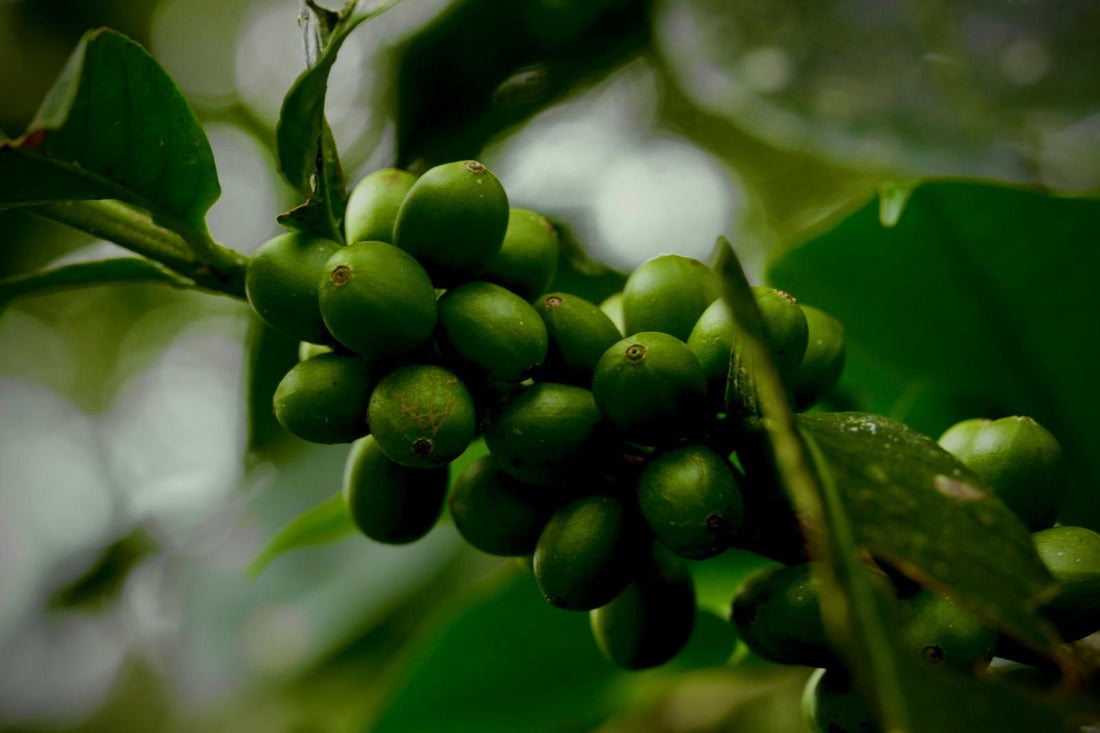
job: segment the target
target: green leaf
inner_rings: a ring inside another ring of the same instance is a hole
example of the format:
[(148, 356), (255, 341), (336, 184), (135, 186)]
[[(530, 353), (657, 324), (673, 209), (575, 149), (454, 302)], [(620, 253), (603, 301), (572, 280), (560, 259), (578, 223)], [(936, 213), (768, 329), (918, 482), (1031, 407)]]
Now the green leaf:
[(1062, 511), (1062, 520), (1100, 530), (1100, 503), (1095, 502), (1093, 488), (1100, 483), (1100, 451), (1096, 451), (1096, 405), (1100, 404), (1100, 337), (1100, 291), (1093, 280), (1100, 269), (1100, 250), (1094, 242), (1100, 223), (1100, 200), (1053, 196), (1015, 187), (962, 181), (915, 183), (903, 206), (897, 189), (881, 202), (872, 200), (822, 234), (782, 255), (769, 268), (768, 282), (840, 318), (848, 338), (847, 366), (838, 391), (853, 408), (886, 415), (934, 436), (956, 421), (971, 417), (1031, 416), (1050, 430), (1062, 444), (1075, 475)]
[(273, 559), (292, 549), (329, 543), (340, 539), (353, 532), (355, 528), (340, 493), (328, 499), (285, 524), (249, 564), (247, 573), (253, 578), (259, 575)]
[[(723, 281), (723, 297), (729, 305), (737, 331), (738, 351), (752, 369), (751, 384), (759, 421), (746, 420), (746, 427), (763, 430), (781, 482), (805, 527), (811, 557), (818, 561), (814, 572), (819, 576), (824, 621), (831, 637), (842, 650), (864, 688), (869, 690), (884, 718), (901, 731), (910, 729), (910, 714), (899, 656), (892, 640), (889, 617), (877, 592), (864, 570), (853, 527), (840, 500), (837, 486), (826, 477), (819, 477), (817, 467), (821, 462), (815, 451), (803, 441), (785, 387), (763, 336), (762, 318), (736, 254), (725, 238), (719, 238), (715, 268)], [(736, 367), (736, 360), (731, 353), (731, 373)]]
[(895, 421), (866, 413), (820, 413), (800, 415), (799, 423), (823, 457), (819, 469), (838, 488), (840, 509), (852, 527), (856, 544), (878, 559), (883, 559), (920, 584), (950, 594), (978, 614), (1037, 649), (1048, 650), (1057, 642), (1050, 629), (1036, 618), (1034, 610), (1054, 592), (1054, 582), (1036, 553), (1028, 531), (1015, 515), (982, 484), (981, 480), (931, 439)]
[[(901, 437), (928, 441), (909, 432), (901, 435), (856, 426), (856, 433), (864, 432), (897, 443), (889, 448), (879, 445), (866, 452), (839, 449), (853, 441), (851, 425), (830, 416), (802, 416), (802, 423), (815, 420), (842, 425), (841, 437), (831, 430), (799, 430), (777, 370), (761, 337), (760, 318), (743, 273), (729, 244), (721, 241), (715, 270), (723, 277), (725, 299), (731, 304), (740, 339), (754, 370), (753, 381), (762, 418), (759, 423), (767, 438), (781, 482), (789, 494), (802, 521), (821, 586), (823, 616), (831, 637), (840, 646), (860, 688), (864, 690), (889, 730), (936, 733), (1011, 728), (1014, 721), (1038, 722), (1037, 730), (1059, 730), (1065, 718), (1065, 703), (1016, 695), (998, 686), (946, 677), (901, 652), (895, 637), (896, 622), (891, 602), (871, 580), (863, 560), (868, 532), (880, 518), (859, 514), (853, 507), (866, 509), (875, 503), (887, 515), (899, 513), (889, 502), (892, 477), (905, 487), (906, 473), (896, 468), (900, 457), (888, 462), (895, 471), (875, 470), (884, 454), (903, 453)], [(1033, 622), (1027, 606), (1010, 608), (1005, 614), (1024, 627)], [(1003, 506), (991, 511), (995, 523), (998, 511), (1009, 528), (1028, 537)], [(980, 532), (966, 539), (991, 558), (999, 548), (982, 545)], [(902, 536), (916, 536), (909, 524), (894, 521), (890, 529)], [(1025, 557), (1023, 587), (1036, 578)], [(924, 456), (923, 469), (939, 468), (935, 458)], [(951, 576), (952, 570), (935, 565), (936, 576)], [(931, 450), (946, 457), (952, 469), (959, 466), (933, 444)], [(853, 480), (862, 471), (877, 483)], [(1019, 593), (1004, 598), (1029, 601)], [(925, 538), (939, 539), (938, 528)], [(953, 556), (948, 563), (966, 564)], [(900, 538), (879, 538), (883, 544)], [(1038, 578), (1047, 577), (1040, 564)], [(978, 511), (979, 522), (988, 514)], [(922, 520), (909, 516), (912, 525)], [(1043, 627), (1037, 632), (1045, 642)]]
[(179, 288), (195, 287), (195, 282), (149, 260), (135, 257), (125, 257), (88, 262), (74, 263), (12, 277), (0, 279), (0, 310), (14, 298), (50, 293), (111, 283), (126, 282), (163, 282)]
[(611, 713), (610, 685), (621, 674), (601, 656), (590, 633), (588, 614), (567, 612), (548, 605), (530, 576), (515, 572), (476, 589), (455, 608), (448, 609), (438, 625), (408, 651), (409, 668), (395, 684), (394, 695), (377, 720), (362, 728), (379, 733), (410, 733), (434, 731), (453, 733), (543, 733), (590, 730)]
[(168, 75), (141, 46), (116, 32), (103, 29), (86, 33), (25, 134), (18, 139), (0, 143), (0, 209), (66, 200), (119, 199), (144, 209), (170, 229), (205, 232), (204, 215), (221, 194), (211, 148), (191, 108)]
[(328, 39), (315, 63), (298, 77), (284, 99), (276, 131), (279, 169), (287, 181), (303, 195), (322, 204), (325, 215), (321, 220), (325, 227), (320, 233), (342, 241), (338, 225), (344, 203), (343, 178), (335, 145), (324, 117), (324, 107), (329, 75), (342, 45), (353, 30), (362, 22), (382, 13), (397, 4), (401, 0), (386, 0), (371, 4), (368, 9), (360, 10), (351, 2), (334, 25), (330, 16), (317, 18), (321, 40)]

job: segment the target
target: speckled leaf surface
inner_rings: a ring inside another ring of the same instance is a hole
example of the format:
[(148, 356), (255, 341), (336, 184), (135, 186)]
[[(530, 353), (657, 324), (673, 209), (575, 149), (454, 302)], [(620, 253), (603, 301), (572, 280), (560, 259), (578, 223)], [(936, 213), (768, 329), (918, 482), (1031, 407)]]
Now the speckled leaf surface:
[(1026, 528), (969, 470), (929, 438), (891, 419), (865, 413), (821, 413), (800, 415), (799, 426), (820, 450), (825, 464), (818, 469), (830, 472), (859, 546), (890, 563), (920, 583), (956, 595), (961, 602), (1032, 646), (1045, 649), (1051, 642), (1050, 632), (1032, 612), (1052, 590), (1053, 581), (1037, 556)]

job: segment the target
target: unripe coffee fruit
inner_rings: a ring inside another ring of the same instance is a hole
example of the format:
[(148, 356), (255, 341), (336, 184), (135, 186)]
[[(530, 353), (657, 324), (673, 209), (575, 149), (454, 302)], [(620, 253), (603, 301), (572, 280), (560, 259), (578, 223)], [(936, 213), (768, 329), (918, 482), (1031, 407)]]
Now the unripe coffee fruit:
[(800, 364), (796, 370), (794, 380), (794, 397), (799, 407), (807, 407), (825, 396), (837, 383), (842, 373), (846, 358), (845, 331), (839, 320), (827, 313), (811, 306), (800, 304), (807, 324), (808, 336), (806, 348)]
[(638, 500), (642, 513), (655, 537), (668, 549), (681, 556), (694, 559), (703, 559), (717, 555), (730, 547), (742, 520), (743, 508), (742, 498), (731, 468), (726, 460), (707, 447), (700, 445), (689, 445), (664, 452), (648, 462), (639, 479)]
[(643, 669), (665, 664), (682, 649), (691, 635), (696, 615), (694, 584), (686, 563), (659, 546), (655, 546), (651, 560), (638, 572), (638, 576), (611, 602), (590, 612), (590, 624), (598, 646), (608, 659), (623, 669)]
[(606, 495), (592, 495), (574, 501), (554, 514), (540, 536), (533, 558), (534, 572), (538, 585), (546, 598), (552, 605), (571, 610), (590, 610), (611, 602), (634, 577), (639, 550), (636, 529), (630, 525), (631, 517), (621, 500)]
[(547, 357), (537, 378), (544, 381), (564, 382), (586, 387), (591, 386), (594, 370), (600, 358), (611, 346), (622, 338), (622, 334), (607, 315), (594, 304), (578, 296), (556, 291), (540, 297), (535, 305), (546, 326), (549, 339), (549, 347)]
[(990, 486), (998, 497), (1033, 531), (1048, 528), (1054, 523), (1067, 483), (1067, 474), (1061, 447), (1053, 435), (1031, 418), (1017, 416), (998, 419), (977, 429), (968, 445), (960, 449), (956, 456)]
[(1061, 585), (1058, 594), (1042, 608), (1045, 615), (1052, 621), (1066, 641), (1074, 641), (1100, 630), (1100, 534), (1088, 528), (1069, 526), (1059, 526), (1034, 533), (1032, 537), (1038, 555), (1052, 575)]
[(448, 468), (417, 469), (404, 467), (386, 457), (373, 437), (367, 436), (354, 443), (348, 456), (343, 479), (343, 497), (353, 521), (364, 535), (379, 542), (391, 544), (402, 544), (415, 541), (429, 532), (440, 516), (448, 482)]
[(434, 167), (422, 175), (412, 187), (401, 205), (395, 224), (395, 244), (416, 258), (423, 266), (437, 287), (448, 288), (476, 277), (485, 270), (500, 251), (508, 224), (509, 208), (507, 196), (499, 181), (485, 166), (476, 161), (457, 161)]
[(328, 259), (341, 248), (340, 243), (300, 232), (292, 232), (277, 236), (260, 246), (250, 258), (246, 272), (245, 287), (248, 300), (258, 315), (272, 327), (284, 334), (300, 341), (326, 343), (332, 338), (324, 322), (318, 302), (318, 284)]
[(447, 464), (467, 449), (475, 434), (476, 420), (474, 403), (465, 385), (455, 374), (441, 367), (432, 365), (408, 365), (389, 372), (378, 383), (370, 397), (368, 413), (372, 434), (387, 457), (400, 464), (412, 468), (433, 468)]
[(526, 379), (546, 358), (548, 343), (546, 328), (540, 316), (528, 302), (499, 285), (475, 280), (449, 290), (441, 296), (438, 303), (439, 315), (438, 340), (443, 351), (453, 355), (485, 376), (498, 380), (516, 382)]
[(484, 435), (486, 443), (501, 470), (522, 481), (543, 487), (575, 482), (583, 478), (606, 449), (606, 443), (602, 430), (602, 417), (590, 391), (579, 387), (553, 383), (537, 383), (521, 389), (497, 408), (490, 410)]
[(597, 364), (593, 381), (593, 392), (596, 403), (604, 417), (627, 439), (649, 445), (659, 445), (672, 442), (692, 432), (704, 412), (706, 381), (699, 361), (683, 342), (671, 335), (659, 332), (641, 332), (619, 341), (607, 350)]
[(716, 274), (701, 261), (677, 255), (662, 255), (645, 262), (633, 271), (624, 285), (622, 300), (624, 332), (629, 335), (645, 331), (657, 331), (669, 334), (685, 342), (702, 312), (721, 294), (721, 283)]
[(529, 302), (546, 291), (550, 286), (557, 271), (559, 254), (558, 232), (544, 216), (529, 210), (512, 208), (509, 213), (508, 224), (501, 249), (490, 263), (482, 277), (486, 280), (501, 285)]
[(450, 512), (458, 531), (469, 544), (486, 553), (503, 556), (527, 556), (534, 552), (537, 541), (553, 510), (553, 506), (544, 492), (537, 487), (522, 483), (496, 468), (494, 456), (484, 456), (467, 467), (454, 483), (449, 500)]
[(784, 664), (796, 664), (817, 667), (834, 666), (838, 660), (826, 634), (822, 620), (820, 602), (809, 562), (797, 565), (765, 568), (752, 575), (738, 591), (733, 602), (732, 619), (741, 638), (752, 651), (762, 657)]
[(327, 261), (320, 283), (319, 302), (324, 321), (338, 341), (352, 351), (374, 357), (405, 355), (430, 339), (438, 319), (435, 291), (426, 273), (413, 258), (393, 245), (382, 242), (357, 242), (340, 249)]
[(903, 650), (933, 666), (942, 666), (962, 672), (975, 673), (986, 668), (991, 660), (997, 640), (997, 632), (949, 598), (936, 595), (927, 590), (922, 590), (903, 603), (903, 620), (898, 633)]
[(373, 385), (377, 381), (376, 368), (368, 361), (358, 356), (324, 353), (300, 362), (290, 369), (280, 382), (274, 394), (273, 402), (276, 419), (291, 433), (306, 440), (318, 443), (336, 443), (349, 442), (368, 434), (367, 407)]
[(362, 179), (352, 190), (345, 209), (344, 224), (347, 243), (369, 241), (394, 242), (394, 226), (400, 206), (416, 181), (416, 177), (409, 172), (393, 168), (387, 168), (375, 172)]

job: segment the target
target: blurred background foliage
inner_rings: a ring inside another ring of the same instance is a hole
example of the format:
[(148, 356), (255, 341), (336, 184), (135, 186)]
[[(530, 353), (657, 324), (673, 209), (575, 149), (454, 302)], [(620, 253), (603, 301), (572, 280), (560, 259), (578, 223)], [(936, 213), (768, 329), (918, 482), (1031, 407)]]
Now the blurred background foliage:
[[(388, 548), (358, 537), (286, 554), (250, 582), (245, 567), (280, 525), (337, 492), (346, 448), (308, 445), (279, 430), (270, 413), (270, 393), (296, 356), (297, 345), (260, 326), (240, 302), (136, 283), (22, 300), (0, 312), (0, 726), (18, 730), (451, 731), (802, 731), (796, 700), (807, 673), (747, 658), (722, 620), (737, 582), (762, 561), (741, 552), (696, 565), (701, 607), (697, 638), (671, 666), (640, 674), (619, 673), (597, 653), (584, 616), (547, 607), (517, 564), (479, 554), (465, 545), (446, 521), (414, 546)], [(331, 77), (327, 111), (350, 181), (394, 162), (418, 170), (452, 159), (478, 157), (498, 174), (513, 204), (544, 212), (596, 260), (623, 271), (662, 251), (707, 258), (717, 233), (729, 235), (754, 280), (771, 254), (809, 236), (828, 216), (860, 205), (886, 180), (939, 175), (982, 176), (1076, 192), (1100, 190), (1100, 15), (1092, 3), (910, 2), (903, 0), (737, 3), (708, 0), (411, 0), (359, 28), (345, 45)], [(83, 32), (111, 26), (145, 45), (175, 79), (201, 119), (214, 149), (224, 195), (211, 211), (210, 228), (217, 241), (247, 253), (278, 231), (274, 216), (300, 203), (274, 170), (274, 127), (282, 97), (304, 65), (297, 0), (0, 0), (0, 130), (19, 135)], [(22, 213), (0, 213), (0, 276), (109, 254), (117, 248)], [(600, 297), (615, 289), (618, 276), (584, 282)]]

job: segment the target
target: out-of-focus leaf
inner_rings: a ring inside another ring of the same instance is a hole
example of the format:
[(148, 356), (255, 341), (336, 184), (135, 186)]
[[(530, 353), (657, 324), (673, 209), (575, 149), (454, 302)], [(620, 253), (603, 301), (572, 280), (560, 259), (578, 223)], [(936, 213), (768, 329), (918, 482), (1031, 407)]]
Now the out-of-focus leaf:
[(428, 166), (477, 155), (492, 136), (524, 120), (586, 80), (597, 78), (627, 61), (649, 44), (648, 0), (587, 0), (583, 2), (546, 2), (542, 0), (469, 0), (453, 4), (451, 9), (400, 49), (400, 68), (396, 82), (398, 166)]
[(893, 420), (865, 413), (820, 413), (801, 415), (799, 423), (819, 449), (824, 462), (818, 470), (829, 473), (860, 548), (887, 562), (924, 586), (950, 594), (966, 606), (1036, 648), (1049, 649), (1057, 641), (1047, 626), (1036, 619), (1035, 609), (1054, 592), (1054, 582), (1037, 555), (1027, 529), (1001, 501), (995, 498), (976, 475), (927, 437)]
[(397, 682), (393, 700), (373, 723), (363, 727), (375, 733), (434, 733), (438, 731), (481, 733), (552, 733), (590, 730), (613, 711), (608, 688), (620, 674), (600, 655), (589, 629), (588, 614), (568, 612), (547, 605), (531, 577), (518, 572), (479, 590), (408, 651), (410, 666)]
[(205, 231), (205, 214), (221, 193), (210, 145), (191, 108), (169, 76), (141, 46), (118, 33), (103, 29), (86, 33), (25, 134), (18, 139), (0, 143), (0, 208), (70, 200), (119, 199), (145, 210), (170, 229)]
[[(1095, 165), (1051, 163), (1051, 140), (1076, 123), (1083, 138), (1096, 132), (1089, 120), (1100, 86), (1100, 48), (1091, 32), (1098, 20), (1094, 4), (1073, 4), (1054, 14), (1030, 3), (877, 4), (869, 14), (861, 0), (808, 3), (796, 0), (756, 3), (721, 0), (666, 0), (653, 3), (654, 43), (677, 84), (697, 108), (777, 147), (802, 150), (854, 167), (1034, 180), (1038, 175), (1088, 188), (1098, 184)], [(1024, 83), (1014, 63), (1023, 50), (1034, 62), (1021, 65), (1042, 82)]]
[(131, 569), (156, 550), (156, 545), (146, 532), (137, 529), (107, 546), (91, 566), (76, 579), (53, 592), (47, 602), (49, 608), (70, 610), (90, 607), (114, 599), (122, 587)]
[(163, 282), (176, 287), (186, 288), (194, 286), (194, 282), (150, 260), (133, 257), (123, 257), (89, 262), (73, 263), (31, 273), (0, 279), (0, 310), (14, 298), (96, 286), (108, 283), (131, 282)]
[(380, 14), (397, 4), (401, 0), (383, 0), (364, 4), (349, 3), (334, 24), (330, 15), (325, 15), (322, 37), (326, 44), (311, 66), (299, 76), (283, 100), (276, 132), (279, 169), (288, 182), (303, 195), (321, 205), (323, 216), (304, 220), (310, 224), (324, 224), (318, 232), (342, 242), (338, 223), (343, 213), (345, 197), (343, 176), (334, 142), (324, 116), (324, 107), (329, 75), (343, 44), (352, 31), (362, 22)]
[(340, 539), (353, 532), (355, 528), (341, 494), (336, 494), (329, 499), (293, 519), (282, 528), (277, 533), (249, 564), (247, 573), (252, 577), (258, 576), (270, 562), (280, 555), (292, 549), (328, 543)]
[(1100, 267), (1096, 233), (1100, 227), (1100, 200), (1052, 196), (1014, 187), (962, 181), (941, 181), (905, 185), (907, 201), (896, 188), (885, 191), (882, 203), (872, 200), (825, 232), (778, 258), (769, 269), (768, 282), (838, 317), (847, 329), (848, 361), (839, 389), (856, 409), (887, 415), (934, 436), (959, 419), (1028, 414), (1053, 432), (1064, 447), (1074, 475), (1062, 513), (1063, 520), (1100, 530), (1100, 504), (1093, 500), (1093, 487), (1100, 483), (1100, 432), (1096, 430), (1095, 405), (1100, 404), (1100, 290), (1093, 281)]

